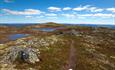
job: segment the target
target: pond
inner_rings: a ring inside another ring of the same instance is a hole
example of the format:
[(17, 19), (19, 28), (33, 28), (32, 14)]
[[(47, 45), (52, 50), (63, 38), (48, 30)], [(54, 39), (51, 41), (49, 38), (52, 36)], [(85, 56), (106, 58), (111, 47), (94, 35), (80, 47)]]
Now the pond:
[(25, 37), (29, 35), (30, 34), (13, 34), (8, 37), (10, 40), (14, 40)]
[(54, 28), (33, 28), (33, 30), (38, 30), (47, 32), (51, 32), (57, 30), (58, 29), (65, 28), (63, 27), (58, 27)]
[(51, 32), (57, 30), (54, 28), (33, 28), (33, 30), (38, 30), (47, 32)]

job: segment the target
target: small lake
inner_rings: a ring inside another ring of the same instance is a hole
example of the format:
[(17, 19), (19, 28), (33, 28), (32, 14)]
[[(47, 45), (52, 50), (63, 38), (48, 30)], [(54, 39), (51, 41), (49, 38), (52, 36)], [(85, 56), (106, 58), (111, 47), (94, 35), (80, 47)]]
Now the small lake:
[(29, 35), (30, 34), (13, 34), (8, 37), (10, 40), (14, 40), (25, 37)]
[(51, 32), (56, 30), (56, 28), (33, 28), (33, 30), (38, 30), (47, 32)]

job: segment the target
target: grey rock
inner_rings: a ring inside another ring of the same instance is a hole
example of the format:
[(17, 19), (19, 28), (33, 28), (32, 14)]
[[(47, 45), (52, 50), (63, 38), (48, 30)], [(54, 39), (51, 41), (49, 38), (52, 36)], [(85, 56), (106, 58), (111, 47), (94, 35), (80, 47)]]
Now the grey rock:
[(1, 62), (8, 64), (11, 64), (15, 62), (16, 60), (16, 63), (19, 59), (20, 60), (24, 62), (29, 63), (35, 64), (33, 63), (39, 62), (39, 58), (40, 54), (39, 50), (34, 48), (28, 47), (21, 47), (13, 46), (15, 47), (11, 47), (8, 52), (5, 53), (2, 58)]

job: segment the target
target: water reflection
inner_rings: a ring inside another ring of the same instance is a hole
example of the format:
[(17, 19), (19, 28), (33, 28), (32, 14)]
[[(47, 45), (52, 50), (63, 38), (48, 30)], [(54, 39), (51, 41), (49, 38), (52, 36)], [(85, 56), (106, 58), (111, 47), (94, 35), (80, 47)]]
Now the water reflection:
[(30, 34), (13, 34), (9, 36), (10, 41), (11, 40), (15, 40), (19, 38), (22, 38), (28, 36)]

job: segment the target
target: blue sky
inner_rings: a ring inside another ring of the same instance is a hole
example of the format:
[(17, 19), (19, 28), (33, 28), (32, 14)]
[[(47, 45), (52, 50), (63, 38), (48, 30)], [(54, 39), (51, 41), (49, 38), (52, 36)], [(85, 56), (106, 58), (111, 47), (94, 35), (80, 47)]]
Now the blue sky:
[(83, 24), (115, 24), (115, 0), (0, 0), (0, 23), (38, 23), (51, 22), (66, 23)]

